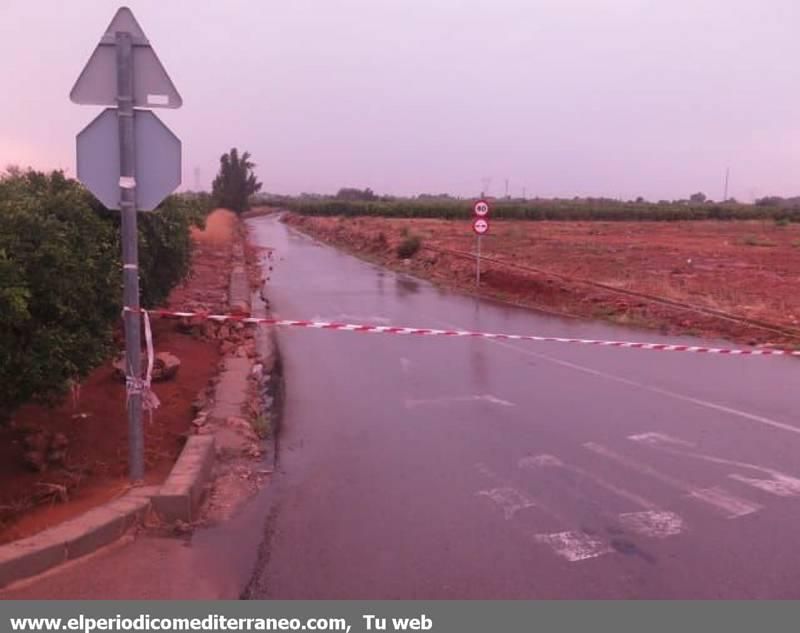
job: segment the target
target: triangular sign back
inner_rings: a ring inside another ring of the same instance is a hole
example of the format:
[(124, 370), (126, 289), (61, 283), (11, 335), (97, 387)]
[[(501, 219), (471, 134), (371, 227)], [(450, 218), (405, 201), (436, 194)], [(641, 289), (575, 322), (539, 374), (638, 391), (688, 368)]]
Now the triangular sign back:
[(126, 32), (130, 34), (133, 41), (134, 107), (151, 108), (155, 107), (178, 108), (182, 106), (182, 99), (132, 13), (126, 6), (118, 10), (75, 84), (70, 94), (70, 99), (77, 104), (112, 106), (117, 105), (117, 86), (115, 33)]

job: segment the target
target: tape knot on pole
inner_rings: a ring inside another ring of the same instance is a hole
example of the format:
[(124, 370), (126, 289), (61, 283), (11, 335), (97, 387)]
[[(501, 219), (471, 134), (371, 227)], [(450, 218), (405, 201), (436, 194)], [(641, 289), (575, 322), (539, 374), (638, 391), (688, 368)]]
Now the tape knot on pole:
[(144, 324), (146, 348), (146, 369), (144, 378), (137, 377), (131, 366), (127, 367), (126, 384), (126, 394), (128, 399), (135, 395), (141, 395), (142, 407), (147, 412), (152, 423), (153, 411), (160, 406), (160, 401), (151, 388), (153, 367), (154, 367), (154, 349), (151, 325), (148, 311), (143, 309), (135, 310), (125, 306), (122, 313), (136, 311), (142, 313)]

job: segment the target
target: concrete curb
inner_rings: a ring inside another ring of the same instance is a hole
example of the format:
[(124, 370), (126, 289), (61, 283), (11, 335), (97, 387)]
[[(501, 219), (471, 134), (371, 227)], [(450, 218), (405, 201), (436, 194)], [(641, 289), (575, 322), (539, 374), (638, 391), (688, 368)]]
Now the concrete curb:
[(0, 588), (39, 574), (68, 561), (88, 555), (120, 538), (134, 526), (143, 524), (145, 518), (152, 509), (160, 519), (170, 523), (180, 520), (188, 523), (194, 520), (204, 496), (206, 483), (210, 477), (215, 457), (215, 442), (213, 436), (191, 436), (187, 442), (165, 483), (160, 486), (148, 486), (133, 488), (121, 497), (91, 510), (82, 515), (27, 538), (0, 546)]
[(247, 274), (243, 265), (235, 265), (230, 275), (229, 292), (229, 305), (232, 312), (237, 313), (249, 313), (250, 306), (249, 301), (250, 297), (249, 292)]
[(135, 488), (115, 500), (95, 508), (80, 516), (27, 538), (0, 546), (0, 587), (36, 575), (60, 564), (86, 555), (118, 539), (133, 526), (142, 522), (150, 508), (150, 497), (155, 493), (155, 486)]
[(204, 495), (206, 483), (210, 477), (215, 457), (215, 438), (211, 435), (194, 435), (189, 438), (165, 483), (151, 499), (154, 510), (159, 518), (170, 523), (181, 521), (189, 523), (194, 520)]

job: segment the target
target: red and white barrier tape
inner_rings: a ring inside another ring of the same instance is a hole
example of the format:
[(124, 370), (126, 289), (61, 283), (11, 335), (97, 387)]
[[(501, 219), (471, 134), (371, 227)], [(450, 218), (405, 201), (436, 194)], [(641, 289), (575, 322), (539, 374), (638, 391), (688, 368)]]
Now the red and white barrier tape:
[(190, 312), (159, 310), (150, 310), (149, 315), (177, 318), (193, 318), (223, 322), (227, 321), (276, 326), (345, 331), (353, 332), (427, 336), (472, 337), (501, 340), (560, 343), (675, 352), (686, 352), (731, 355), (766, 356), (800, 356), (800, 351), (777, 349), (736, 349), (657, 343), (587, 339), (529, 335), (494, 333), (463, 330), (449, 330), (330, 322), (263, 318), (240, 315), (222, 315), (199, 312)]

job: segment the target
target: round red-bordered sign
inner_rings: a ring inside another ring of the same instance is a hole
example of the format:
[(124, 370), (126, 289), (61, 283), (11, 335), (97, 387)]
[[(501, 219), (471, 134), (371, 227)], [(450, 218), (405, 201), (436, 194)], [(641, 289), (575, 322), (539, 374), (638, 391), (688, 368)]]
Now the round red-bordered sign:
[(473, 222), (472, 226), (474, 231), (477, 235), (483, 235), (487, 233), (489, 229), (489, 224), (488, 220), (482, 217), (477, 217)]
[(473, 212), (476, 217), (482, 218), (488, 216), (490, 211), (490, 207), (489, 202), (483, 199), (478, 199), (473, 205)]

